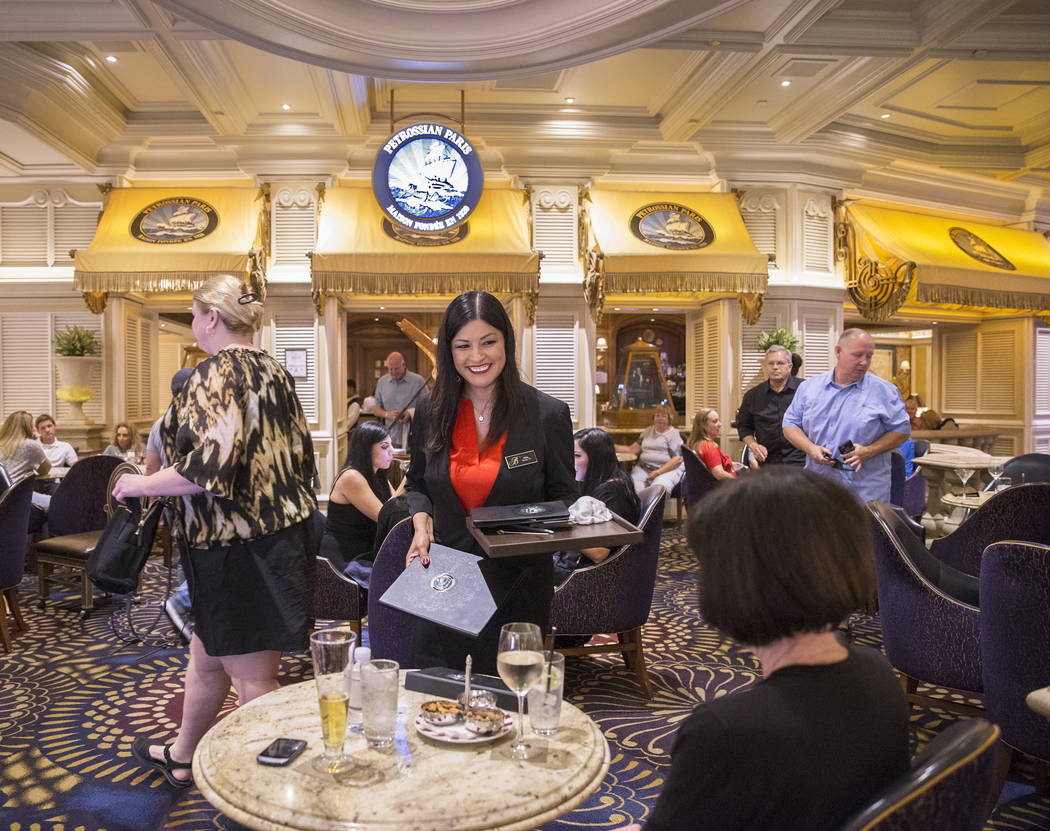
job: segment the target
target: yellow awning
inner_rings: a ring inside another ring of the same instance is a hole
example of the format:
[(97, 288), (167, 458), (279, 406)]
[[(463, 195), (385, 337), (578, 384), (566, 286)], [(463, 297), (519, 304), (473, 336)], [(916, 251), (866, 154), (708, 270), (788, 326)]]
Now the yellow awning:
[(84, 292), (166, 292), (191, 290), (211, 275), (227, 273), (247, 275), (253, 251), (259, 247), (261, 218), (264, 202), (258, 189), (250, 188), (123, 188), (110, 191), (95, 236), (86, 250), (74, 252), (74, 288)]
[(538, 291), (539, 255), (530, 248), (527, 201), (522, 191), (486, 189), (465, 225), (455, 230), (453, 243), (435, 245), (433, 235), (415, 235), (414, 243), (396, 237), (406, 233), (386, 220), (369, 188), (342, 187), (326, 190), (320, 218), (317, 244), (311, 259), (311, 275), (314, 292), (343, 292), (370, 295), (401, 294), (456, 294), (477, 288), (495, 293), (521, 293)]
[(1050, 309), (1050, 241), (1040, 233), (999, 227), (972, 222), (884, 209), (861, 204), (851, 204), (847, 214), (867, 239), (858, 241), (869, 245), (880, 260), (894, 259), (915, 264), (915, 285), (912, 290), (916, 302), (964, 306), (972, 308), (1022, 310), (1044, 312)]
[[(768, 277), (768, 257), (757, 250), (749, 237), (733, 195), (720, 193), (680, 193), (613, 191), (594, 189), (589, 192), (590, 203), (588, 207), (592, 252), (600, 253), (605, 295), (627, 292), (724, 292), (765, 293)], [(648, 232), (642, 223), (647, 215), (661, 219), (662, 243), (677, 247), (669, 248), (640, 239), (632, 229), (632, 221), (644, 237)], [(684, 207), (688, 213), (675, 212), (675, 206)]]

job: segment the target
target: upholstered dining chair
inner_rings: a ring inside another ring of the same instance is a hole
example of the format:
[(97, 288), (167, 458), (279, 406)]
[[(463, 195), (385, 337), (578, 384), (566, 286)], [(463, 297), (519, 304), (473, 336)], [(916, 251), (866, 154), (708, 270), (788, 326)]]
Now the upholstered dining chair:
[(971, 715), (979, 713), (977, 708), (949, 699), (929, 699), (915, 695), (918, 683), (926, 682), (959, 690), (980, 693), (982, 686), (979, 629), (982, 612), (978, 605), (979, 598), (977, 580), (944, 564), (930, 554), (902, 517), (890, 506), (877, 501), (867, 503), (875, 523), (874, 547), (880, 622), (887, 659), (901, 674), (902, 684), (910, 700), (929, 706), (938, 706)]
[(646, 699), (653, 696), (646, 668), (642, 642), (642, 629), (650, 614), (655, 583), (666, 491), (659, 485), (652, 485), (640, 491), (641, 513), (638, 525), (644, 532), (643, 541), (614, 550), (603, 562), (577, 569), (554, 591), (550, 619), (560, 635), (591, 636), (612, 633), (617, 635), (617, 643), (558, 648), (566, 657), (606, 652), (620, 652), (628, 669), (635, 672)]
[(1050, 685), (1050, 546), (1013, 540), (990, 544), (983, 553), (980, 576), (982, 606), (980, 630), (985, 703), (987, 715), (1001, 727), (1003, 741), (1007, 746), (1037, 758), (1036, 783), (1039, 794), (1046, 796), (1050, 790), (1050, 720), (1027, 707), (1026, 696), (1033, 690)]
[(357, 635), (359, 645), (361, 644), (362, 616), (362, 591), (360, 585), (353, 579), (339, 572), (331, 561), (322, 556), (316, 556), (316, 579), (314, 595), (314, 614), (315, 618), (347, 621), (349, 626)]
[[(48, 511), (48, 528), (52, 536), (34, 543), (39, 587), (39, 607), (44, 608), (49, 597), (51, 584), (56, 582), (79, 587), (81, 598), (80, 616), (84, 619), (93, 607), (93, 588), (85, 569), (88, 554), (97, 542), (108, 519), (107, 511), (114, 474), (121, 475), (125, 472), (138, 472), (138, 468), (113, 456), (94, 456), (81, 459), (72, 466), (52, 498)], [(66, 578), (56, 576), (56, 568), (66, 572)]]
[(891, 504), (902, 507), (909, 517), (921, 517), (925, 509), (927, 483), (920, 466), (914, 466), (912, 474), (907, 476), (905, 470), (905, 460), (903, 455), (895, 449), (891, 454), (891, 489), (890, 500)]
[(719, 482), (693, 450), (683, 445), (680, 451), (685, 469), (685, 474), (682, 482), (683, 494), (687, 508), (690, 508), (717, 486)]
[(996, 493), (977, 509), (950, 534), (931, 542), (930, 551), (939, 559), (958, 570), (977, 576), (980, 572), (982, 553), (988, 545), (1007, 539), (1050, 544), (1050, 483), (1033, 483), (1014, 486)]
[(17, 628), (24, 631), (25, 627), (18, 596), (18, 589), (24, 574), (27, 546), (28, 527), (35, 480), (33, 476), (28, 476), (4, 490), (0, 497), (0, 635), (6, 652), (10, 652), (12, 644), (7, 622), (7, 613), (11, 614)]
[(1017, 456), (1007, 461), (1004, 465), (1003, 475), (1009, 477), (1015, 484), (1034, 483), (1045, 483), (1050, 482), (1050, 454), (1042, 453), (1029, 453)]
[(412, 666), (413, 655), (411, 642), (415, 618), (411, 615), (380, 603), (380, 599), (387, 589), (405, 569), (405, 556), (411, 543), (414, 532), (411, 518), (405, 518), (396, 523), (388, 533), (376, 553), (370, 581), (367, 602), (369, 644), (373, 658), (394, 659), (406, 668)]
[(1000, 729), (984, 719), (964, 719), (951, 725), (934, 737), (913, 761), (909, 771), (884, 789), (868, 804), (841, 827), (838, 831), (908, 831), (941, 829), (955, 831), (980, 831), (993, 810), (1002, 787), (1005, 772), (999, 743)]

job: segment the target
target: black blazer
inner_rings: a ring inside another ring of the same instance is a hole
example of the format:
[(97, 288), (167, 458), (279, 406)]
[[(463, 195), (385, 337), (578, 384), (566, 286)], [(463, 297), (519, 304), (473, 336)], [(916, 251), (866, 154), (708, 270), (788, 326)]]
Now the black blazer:
[[(530, 386), (525, 385), (525, 408), (513, 416), (509, 427), (498, 474), (484, 506), (498, 506), (537, 501), (563, 500), (569, 505), (578, 495), (574, 468), (571, 418), (566, 404)], [(438, 542), (457, 549), (482, 553), (465, 526), (466, 514), (450, 481), (448, 450), (438, 454), (423, 451), (427, 434), (428, 401), (418, 406), (412, 425), (411, 458), (407, 475), (406, 492), (410, 513), (424, 512), (433, 516), (435, 535)], [(508, 461), (530, 451), (536, 454), (536, 462), (511, 467)]]

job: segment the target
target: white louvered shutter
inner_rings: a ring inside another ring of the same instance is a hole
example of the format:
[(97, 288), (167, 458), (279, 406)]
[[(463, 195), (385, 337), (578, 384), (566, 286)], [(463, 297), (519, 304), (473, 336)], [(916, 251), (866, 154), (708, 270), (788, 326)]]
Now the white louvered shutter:
[(536, 388), (564, 402), (569, 406), (571, 418), (576, 422), (578, 415), (579, 358), (576, 315), (572, 314), (547, 314), (537, 314), (534, 332), (533, 383)]
[(1036, 329), (1036, 336), (1034, 410), (1036, 415), (1050, 415), (1050, 329)]
[(809, 272), (831, 273), (832, 267), (832, 217), (805, 213), (802, 224), (803, 270)]
[[(99, 346), (103, 344), (102, 325), (102, 316), (85, 311), (81, 312), (64, 312), (51, 315), (51, 333), (73, 326), (77, 326), (94, 332)], [(83, 412), (88, 419), (99, 423), (103, 423), (103, 376), (102, 361), (99, 361), (92, 371), (90, 385), (94, 393), (93, 399), (83, 404)], [(69, 418), (71, 413), (70, 405), (56, 397), (53, 388), (48, 391), (52, 412), (59, 423)], [(53, 351), (49, 341), (45, 352), (41, 353), (41, 360), (45, 354), (50, 355)]]
[(99, 214), (98, 208), (94, 206), (65, 205), (54, 208), (54, 229), (53, 264), (58, 265), (68, 265), (73, 262), (68, 253), (73, 249), (83, 250), (90, 244), (96, 231)]
[(756, 249), (763, 254), (777, 257), (777, 212), (754, 210), (741, 213), (747, 231)]
[(308, 261), (306, 255), (314, 249), (316, 243), (317, 227), (317, 210), (315, 204), (311, 203), (304, 205), (293, 204), (273, 206), (273, 261), (275, 265), (290, 265), (308, 268)]
[(831, 370), (833, 366), (833, 321), (829, 315), (805, 314), (802, 318), (802, 337), (803, 363), (799, 374), (806, 379)]
[(745, 392), (760, 381), (764, 376), (764, 352), (757, 347), (758, 338), (765, 332), (771, 332), (786, 326), (787, 311), (784, 306), (767, 302), (758, 321), (753, 326), (741, 322), (740, 367), (740, 373), (734, 410), (738, 405)]
[(980, 334), (979, 410), (982, 415), (992, 414), (1013, 415), (1015, 408), (1015, 388), (1016, 368), (1015, 331), (986, 331)]
[(975, 413), (977, 409), (977, 393), (978, 385), (975, 378), (975, 370), (978, 366), (978, 336), (975, 330), (947, 333), (943, 339), (942, 381), (943, 385), (942, 408), (943, 412), (962, 413)]
[(13, 411), (23, 409), (35, 414), (52, 411), (52, 392), (48, 357), (51, 353), (49, 318), (47, 313), (23, 313), (0, 314), (0, 399), (4, 418)]
[(0, 265), (23, 265), (48, 266), (48, 208), (31, 205), (24, 206), (0, 206)]
[(286, 350), (297, 349), (305, 350), (307, 354), (307, 378), (295, 378), (295, 390), (308, 422), (315, 424), (318, 420), (318, 380), (315, 319), (312, 314), (279, 314), (274, 317), (274, 356), (281, 364), (286, 365)]

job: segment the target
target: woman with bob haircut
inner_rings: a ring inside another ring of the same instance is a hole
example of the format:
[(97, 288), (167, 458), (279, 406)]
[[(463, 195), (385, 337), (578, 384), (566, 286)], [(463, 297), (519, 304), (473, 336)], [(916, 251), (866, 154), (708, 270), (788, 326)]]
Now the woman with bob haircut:
[(796, 468), (771, 466), (724, 484), (699, 503), (690, 519), (687, 537), (699, 560), (699, 609), (705, 621), (753, 653), (761, 666), (761, 678), (748, 689), (699, 705), (678, 730), (668, 779), (646, 826), (649, 831), (695, 830), (832, 831), (909, 767), (908, 738), (909, 706), (891, 668), (877, 650), (840, 643), (835, 627), (855, 610), (870, 608), (875, 593), (869, 517), (851, 493), (830, 479)]
[(388, 429), (380, 422), (364, 422), (351, 431), (347, 465), (338, 474), (331, 490), (325, 529), (321, 545), (321, 555), (332, 561), (336, 568), (368, 589), (376, 544), (377, 519), (383, 506), (393, 495), (387, 476), (393, 460), (393, 449)]
[[(603, 429), (593, 427), (579, 430), (574, 435), (574, 454), (576, 479), (579, 484), (581, 496), (589, 496), (602, 502), (612, 511), (631, 523), (637, 523), (641, 508), (639, 498), (629, 477), (620, 466), (612, 439)], [(554, 555), (555, 585), (561, 584), (576, 569), (582, 566), (603, 562), (611, 552), (611, 548), (601, 547), (558, 553)]]
[[(427, 564), (431, 541), (461, 550), (484, 554), (466, 528), (466, 517), (474, 507), (576, 499), (571, 420), (567, 405), (523, 383), (516, 364), (514, 331), (502, 305), (492, 294), (473, 290), (456, 297), (447, 308), (438, 333), (436, 382), (429, 399), (418, 405), (410, 440), (410, 464), (407, 476), (406, 496), (415, 534), (406, 556), (406, 566), (418, 556)], [(513, 584), (508, 598), (476, 640), (421, 622), (417, 627), (414, 646), (419, 666), (462, 666), (466, 655), (472, 654), (475, 670), (494, 673), (500, 625), (508, 621), (535, 622), (546, 632), (553, 589), (552, 558), (545, 555), (493, 559), (492, 567)]]
[(241, 705), (276, 688), (281, 651), (299, 651), (306, 647), (315, 571), (312, 515), (318, 505), (311, 484), (315, 473), (311, 435), (290, 375), (275, 358), (254, 346), (253, 336), (262, 322), (263, 303), (233, 275), (217, 275), (206, 280), (193, 294), (193, 332), (200, 347), (213, 356), (199, 363), (166, 412), (160, 433), (168, 466), (148, 476), (129, 474), (118, 478), (112, 493), (120, 501), (129, 496), (174, 496), (182, 557), (187, 569), (195, 628), (190, 639), (182, 718), (177, 737), (170, 746), (158, 740), (162, 732), (155, 726), (134, 740), (131, 750), (138, 763), (160, 772), (173, 788), (191, 787), (191, 762), (195, 747), (217, 717), (232, 683)]

